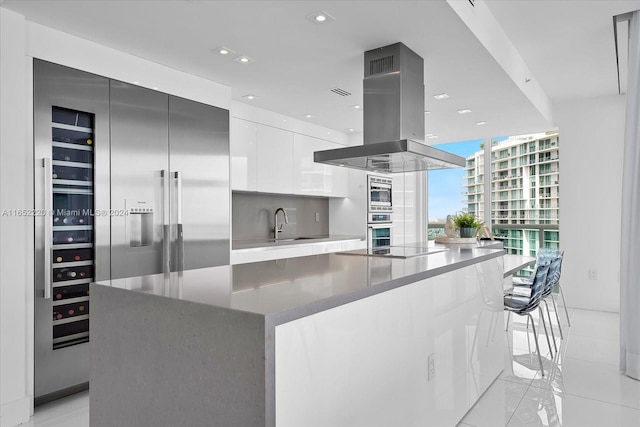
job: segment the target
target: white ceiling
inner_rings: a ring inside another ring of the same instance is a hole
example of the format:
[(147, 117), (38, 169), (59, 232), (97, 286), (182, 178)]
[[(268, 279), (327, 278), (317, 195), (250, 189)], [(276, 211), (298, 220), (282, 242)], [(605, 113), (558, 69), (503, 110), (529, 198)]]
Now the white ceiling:
[[(426, 102), (426, 132), (439, 135), (427, 143), (439, 143), (543, 131), (551, 127), (444, 0), (414, 1), (112, 1), (93, 0), (57, 1), (5, 0), (1, 6), (23, 14), (30, 20), (166, 65), (231, 86), (234, 99), (344, 132), (349, 128), (362, 130), (362, 113), (351, 107), (362, 102), (363, 51), (401, 41), (424, 58)], [(617, 81), (611, 16), (640, 8), (640, 1), (573, 0), (491, 1), (486, 2), (552, 102), (617, 93)], [(211, 52), (221, 45), (256, 60), (245, 66)], [(323, 25), (312, 23), (305, 17), (321, 9), (329, 12), (336, 20)], [(353, 94), (344, 98), (329, 91), (339, 87)], [(436, 101), (431, 96), (443, 92), (450, 94), (448, 100)], [(460, 116), (456, 110), (470, 108), (472, 113)], [(247, 102), (241, 96), (255, 94), (256, 100)], [(476, 126), (477, 121), (487, 121), (486, 126)], [(307, 113), (314, 115), (309, 119), (302, 118)]]

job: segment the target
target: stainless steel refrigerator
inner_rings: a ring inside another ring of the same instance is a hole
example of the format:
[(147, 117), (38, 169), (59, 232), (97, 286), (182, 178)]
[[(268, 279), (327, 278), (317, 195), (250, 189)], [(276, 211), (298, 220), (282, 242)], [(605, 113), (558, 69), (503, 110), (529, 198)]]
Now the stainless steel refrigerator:
[(34, 83), (35, 227), (35, 393), (36, 405), (85, 388), (89, 380), (89, 329), (90, 309), (89, 282), (229, 264), (229, 214), (230, 210), (229, 167), (229, 116), (226, 110), (39, 60), (34, 60)]

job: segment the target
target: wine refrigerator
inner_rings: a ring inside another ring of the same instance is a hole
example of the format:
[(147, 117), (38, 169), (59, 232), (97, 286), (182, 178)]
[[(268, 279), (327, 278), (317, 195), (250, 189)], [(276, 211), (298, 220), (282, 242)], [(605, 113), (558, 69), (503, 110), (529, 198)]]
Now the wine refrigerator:
[(40, 60), (34, 60), (34, 99), (35, 211), (38, 215), (35, 222), (35, 401), (36, 405), (88, 388), (90, 372), (90, 335), (91, 305), (89, 289), (90, 282), (229, 264), (229, 216), (230, 212), (229, 167), (229, 115), (225, 110)]

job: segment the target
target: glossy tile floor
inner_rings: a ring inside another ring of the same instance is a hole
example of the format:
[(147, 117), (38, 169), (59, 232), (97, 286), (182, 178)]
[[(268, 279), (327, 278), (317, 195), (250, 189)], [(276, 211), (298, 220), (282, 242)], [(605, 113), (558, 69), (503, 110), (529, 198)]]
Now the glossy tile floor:
[[(558, 350), (558, 354), (551, 358), (544, 332), (539, 330), (537, 316), (536, 321), (545, 374), (544, 378), (540, 375), (538, 357), (531, 355), (535, 347), (532, 333), (526, 334), (526, 317), (514, 316), (515, 324), (511, 323), (507, 335), (509, 345), (505, 353), (505, 370), (461, 421), (457, 427), (516, 427), (527, 426), (580, 427), (640, 427), (640, 382), (621, 374), (618, 369), (619, 345), (619, 314), (573, 309), (568, 309), (572, 327), (567, 327), (563, 308), (558, 308), (565, 339), (560, 341), (558, 330), (554, 327)], [(552, 310), (551, 315), (555, 326), (556, 320)]]
[[(640, 381), (632, 380), (618, 372), (618, 326), (619, 318), (618, 314), (573, 309), (569, 310), (572, 327), (567, 327), (564, 312), (560, 309), (565, 340), (560, 340), (556, 327), (558, 354), (551, 358), (544, 332), (538, 331), (545, 372), (545, 377), (540, 377), (538, 358), (529, 351), (535, 349), (532, 333), (526, 334), (526, 318), (514, 315), (506, 336), (509, 344), (505, 352), (505, 370), (458, 425), (458, 427), (518, 427), (522, 426), (585, 427), (640, 427)], [(81, 393), (38, 408), (34, 416), (25, 426), (50, 427), (89, 427), (89, 393)]]

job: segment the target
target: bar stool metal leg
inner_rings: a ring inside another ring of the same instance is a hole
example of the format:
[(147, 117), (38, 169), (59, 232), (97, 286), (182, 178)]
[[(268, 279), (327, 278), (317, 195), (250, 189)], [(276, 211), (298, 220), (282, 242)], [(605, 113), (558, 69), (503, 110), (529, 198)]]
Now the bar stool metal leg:
[(534, 323), (530, 313), (527, 313), (528, 319), (527, 323), (528, 323), (530, 318), (532, 326), (535, 342), (539, 360), (541, 373), (542, 377), (544, 377), (544, 373), (542, 360), (536, 331)]
[(556, 355), (558, 351), (557, 349), (557, 346), (555, 338), (555, 336), (551, 319), (547, 301), (545, 300), (543, 300), (545, 304), (548, 317), (549, 321), (549, 327), (551, 331), (555, 351)]
[(559, 332), (562, 340), (564, 339), (562, 330), (559, 318), (557, 307), (553, 294), (551, 294), (551, 297), (554, 308), (555, 313), (557, 321)]
[(540, 318), (542, 322), (545, 332), (551, 357), (552, 358), (554, 357), (553, 352), (553, 351), (546, 326), (546, 321), (545, 321), (543, 312), (540, 306), (538, 306), (539, 311), (540, 315)]
[(570, 319), (569, 317), (565, 299), (564, 296), (562, 288), (559, 284), (558, 287), (560, 291), (560, 294), (562, 298), (563, 302), (563, 304), (566, 316), (568, 322), (568, 326), (571, 327)]

